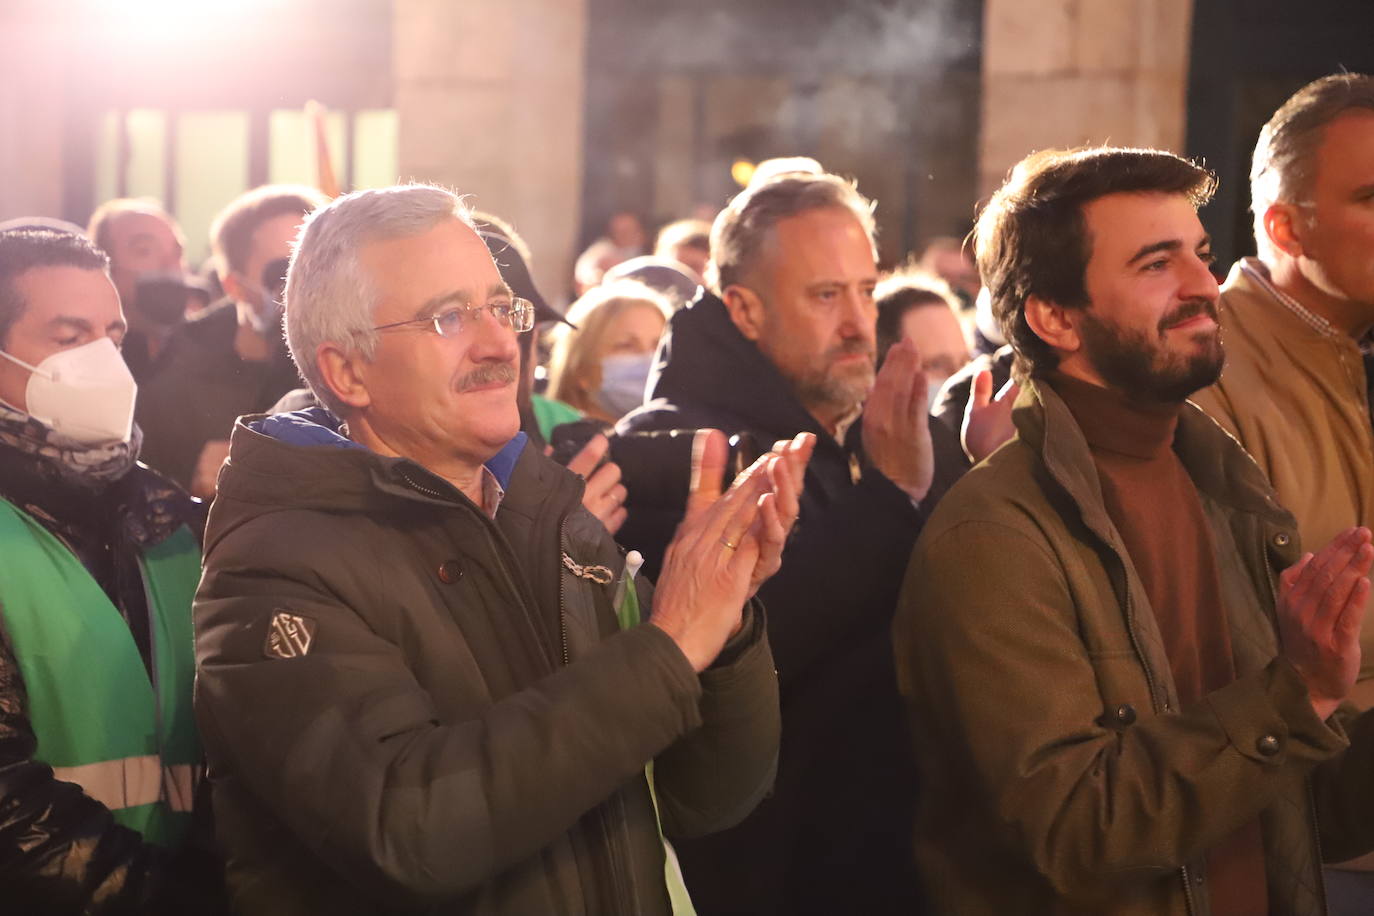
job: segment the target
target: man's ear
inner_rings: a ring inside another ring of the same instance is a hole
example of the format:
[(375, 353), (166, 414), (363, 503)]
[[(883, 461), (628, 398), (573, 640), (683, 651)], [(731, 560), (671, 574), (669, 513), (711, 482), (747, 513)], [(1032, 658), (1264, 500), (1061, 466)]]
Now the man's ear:
[(366, 364), (359, 354), (346, 352), (336, 344), (326, 342), (318, 346), (316, 356), (317, 369), (323, 381), (338, 400), (352, 408), (361, 409), (370, 405), (370, 396), (366, 384)]
[(227, 270), (220, 278), (220, 285), (226, 296), (234, 302), (247, 302), (246, 295), (247, 291), (235, 271)]
[(1027, 298), (1024, 308), (1024, 312), (1028, 326), (1044, 342), (1057, 350), (1070, 353), (1077, 352), (1082, 345), (1077, 325), (1083, 309), (1069, 309), (1037, 296), (1033, 295)]
[(732, 321), (740, 332), (746, 339), (757, 342), (764, 335), (765, 315), (764, 305), (761, 299), (752, 289), (736, 284), (732, 284), (724, 289), (721, 296)]
[(1263, 219), (1263, 226), (1271, 244), (1277, 249), (1292, 257), (1299, 257), (1303, 255), (1302, 235), (1304, 227), (1303, 218), (1298, 208), (1290, 204), (1282, 203), (1272, 203), (1266, 209)]

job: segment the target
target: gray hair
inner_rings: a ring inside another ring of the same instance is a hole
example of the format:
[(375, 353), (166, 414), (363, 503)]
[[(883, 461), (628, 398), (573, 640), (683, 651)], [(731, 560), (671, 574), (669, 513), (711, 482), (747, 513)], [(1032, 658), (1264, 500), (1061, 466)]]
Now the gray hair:
[(1273, 251), (1264, 226), (1264, 214), (1273, 203), (1282, 202), (1301, 205), (1309, 202), (1315, 178), (1316, 153), (1323, 139), (1325, 127), (1340, 116), (1352, 110), (1374, 111), (1374, 76), (1341, 72), (1318, 79), (1301, 88), (1278, 109), (1261, 131), (1254, 151), (1250, 176), (1252, 205), (1256, 243), (1261, 253)]
[(711, 260), (707, 268), (707, 283), (718, 296), (731, 284), (740, 283), (755, 265), (766, 238), (780, 220), (811, 210), (831, 208), (847, 209), (859, 220), (872, 246), (877, 232), (872, 212), (875, 204), (863, 196), (852, 181), (830, 173), (793, 170), (777, 172), (761, 181), (757, 179), (732, 199), (718, 215), (712, 227), (710, 244)]
[(285, 334), (293, 360), (318, 400), (338, 416), (345, 409), (323, 380), (316, 361), (319, 346), (330, 342), (370, 360), (375, 357), (378, 335), (373, 329), (377, 295), (369, 276), (359, 263), (358, 251), (369, 242), (421, 235), (447, 219), (456, 219), (472, 227), (469, 208), (462, 198), (438, 186), (414, 184), (348, 194), (313, 212), (301, 227), (289, 269), (285, 297)]

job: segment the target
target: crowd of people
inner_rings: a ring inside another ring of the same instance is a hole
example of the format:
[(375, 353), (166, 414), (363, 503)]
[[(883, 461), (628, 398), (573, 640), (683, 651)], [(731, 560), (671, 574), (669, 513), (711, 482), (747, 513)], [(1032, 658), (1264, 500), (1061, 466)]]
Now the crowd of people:
[(1374, 77), (1343, 72), (1302, 87), (1260, 133), (1249, 178), (1258, 253), (1220, 271), (1199, 213), (1224, 177), (1169, 151), (1104, 147), (1031, 152), (983, 207), (967, 243), (943, 238), (892, 271), (878, 265), (873, 200), (813, 159), (772, 160), (714, 217), (666, 224), (651, 252), (639, 218), (619, 212), (577, 262), (567, 310), (540, 294), (519, 229), (445, 189), (418, 183), (327, 198), (311, 187), (263, 186), (230, 201), (211, 227), (212, 270), (193, 272), (176, 219), (151, 200), (108, 201), (81, 231), (38, 215), (0, 227), (0, 908), (30, 914), (592, 913), (597, 914), (1353, 914), (1374, 912), (1374, 632), (1368, 625), (1374, 543)]

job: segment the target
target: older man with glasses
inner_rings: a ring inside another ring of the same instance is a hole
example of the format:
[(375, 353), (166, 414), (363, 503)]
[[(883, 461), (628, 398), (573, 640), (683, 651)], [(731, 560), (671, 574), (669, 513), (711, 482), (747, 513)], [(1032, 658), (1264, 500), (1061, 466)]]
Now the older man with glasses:
[(673, 543), (656, 595), (580, 501), (582, 481), (526, 444), (516, 409), (517, 334), (532, 327), (532, 307), (507, 288), (459, 198), (437, 187), (411, 186), (352, 194), (315, 213), (303, 228), (287, 281), (286, 329), (292, 355), (323, 407), (238, 421), (208, 529), (205, 571), (196, 605), (199, 719), (210, 758), (217, 814), (236, 906), (251, 913), (682, 913), (691, 909), (664, 835), (696, 835), (740, 820), (771, 786), (779, 735), (777, 684), (761, 614), (750, 597), (778, 565), (812, 443), (806, 435), (760, 460), (722, 496), (723, 436), (702, 435), (691, 513)]

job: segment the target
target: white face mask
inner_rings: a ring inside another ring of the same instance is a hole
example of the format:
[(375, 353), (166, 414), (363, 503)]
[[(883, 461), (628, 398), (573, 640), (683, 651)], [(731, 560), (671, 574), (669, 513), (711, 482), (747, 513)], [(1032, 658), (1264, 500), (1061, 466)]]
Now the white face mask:
[(26, 389), (27, 413), (56, 432), (80, 444), (94, 446), (130, 440), (137, 386), (113, 341), (106, 336), (90, 343), (54, 353), (34, 366), (0, 350), (0, 356), (32, 372)]

